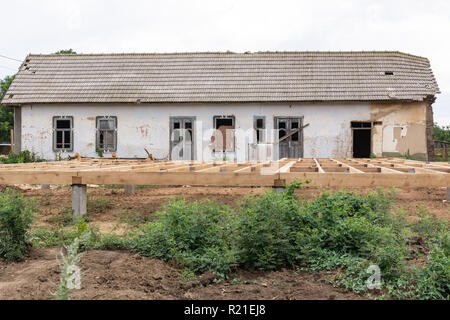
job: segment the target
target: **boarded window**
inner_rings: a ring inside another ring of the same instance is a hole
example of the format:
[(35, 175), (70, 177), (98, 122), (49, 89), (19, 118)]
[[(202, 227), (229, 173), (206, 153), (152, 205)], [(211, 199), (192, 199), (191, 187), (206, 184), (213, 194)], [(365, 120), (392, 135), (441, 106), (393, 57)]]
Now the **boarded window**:
[(97, 148), (103, 152), (115, 152), (117, 149), (117, 117), (110, 117), (107, 116), (103, 117), (97, 117), (96, 125), (97, 127), (97, 135), (96, 144)]
[(54, 134), (53, 139), (53, 147), (54, 151), (58, 151), (67, 152), (73, 151), (73, 117), (59, 117), (53, 117), (53, 130)]

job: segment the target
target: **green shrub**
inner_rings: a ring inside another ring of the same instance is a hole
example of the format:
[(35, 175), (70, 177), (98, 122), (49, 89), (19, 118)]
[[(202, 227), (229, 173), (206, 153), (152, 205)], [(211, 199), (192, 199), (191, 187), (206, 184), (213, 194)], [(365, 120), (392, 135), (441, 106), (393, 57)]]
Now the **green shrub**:
[(448, 232), (440, 235), (439, 240), (430, 252), (428, 258), (428, 263), (424, 266), (418, 269), (416, 273), (415, 286), (413, 286), (415, 292), (415, 296), (419, 299), (450, 299), (450, 241)]
[(27, 232), (31, 226), (34, 208), (32, 201), (23, 197), (20, 193), (7, 189), (4, 193), (0, 195), (0, 257), (9, 260), (20, 260), (26, 257), (28, 244), (26, 237)]
[(282, 193), (275, 193), (271, 190), (263, 195), (252, 198), (246, 198), (239, 209), (238, 241), (239, 255), (239, 260), (243, 267), (249, 269), (272, 270), (276, 269), (282, 266), (291, 266), (295, 264), (298, 258), (298, 251), (296, 246), (295, 233), (296, 228), (300, 227), (299, 215), (300, 205), (294, 196), (290, 192)]
[(230, 272), (232, 267), (237, 266), (237, 256), (235, 245), (236, 216), (229, 207), (216, 204), (210, 201), (193, 202), (188, 203), (183, 199), (175, 199), (162, 209), (158, 221), (147, 223), (139, 233), (131, 240), (133, 250), (144, 256), (160, 258), (164, 260), (174, 259), (186, 267), (196, 272), (204, 272), (210, 270), (220, 275)]
[(46, 160), (40, 159), (33, 151), (33, 153), (27, 150), (24, 150), (17, 154), (13, 153), (9, 153), (8, 157), (0, 158), (0, 162), (7, 164), (21, 163), (42, 162)]

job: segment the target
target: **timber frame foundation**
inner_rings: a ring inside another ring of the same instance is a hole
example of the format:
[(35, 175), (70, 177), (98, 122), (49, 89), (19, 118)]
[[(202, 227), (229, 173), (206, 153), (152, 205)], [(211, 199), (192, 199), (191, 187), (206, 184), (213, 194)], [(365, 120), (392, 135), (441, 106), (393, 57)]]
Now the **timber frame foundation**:
[(69, 161), (0, 165), (0, 184), (72, 185), (72, 205), (74, 215), (81, 216), (86, 215), (86, 188), (88, 184), (103, 185), (124, 185), (126, 195), (135, 194), (135, 185), (182, 186), (210, 186), (273, 187), (276, 192), (282, 192), (285, 185), (293, 182), (310, 180), (312, 186), (333, 187), (448, 187), (447, 201), (450, 201), (450, 163), (424, 162), (394, 158), (358, 159), (305, 159), (282, 159), (278, 161), (245, 163), (229, 162), (169, 161), (130, 160), (112, 159), (85, 159)]

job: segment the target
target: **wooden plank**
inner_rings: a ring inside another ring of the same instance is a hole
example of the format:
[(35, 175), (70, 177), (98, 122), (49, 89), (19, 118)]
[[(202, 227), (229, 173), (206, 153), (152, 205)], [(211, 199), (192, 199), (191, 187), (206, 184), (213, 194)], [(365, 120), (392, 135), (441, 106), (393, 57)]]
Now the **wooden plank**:
[(285, 180), (288, 184), (294, 181), (299, 181), (312, 180), (311, 185), (317, 186), (328, 187), (384, 187), (389, 188), (393, 186), (398, 188), (415, 187), (446, 187), (450, 186), (450, 175), (420, 174), (405, 174), (387, 173), (383, 174), (375, 173), (355, 173), (351, 174), (341, 173), (328, 173), (324, 174), (318, 173), (280, 173), (280, 179)]
[(316, 166), (317, 166), (319, 173), (325, 173), (325, 172), (322, 168), (320, 164), (317, 159), (314, 158), (313, 160), (314, 160)]
[(331, 160), (336, 162), (336, 163), (340, 164), (345, 167), (349, 168), (350, 173), (364, 173), (364, 171), (362, 171), (345, 163), (335, 159), (331, 159)]
[(45, 184), (64, 185), (68, 185), (72, 184), (72, 177), (77, 175), (76, 172), (47, 171), (43, 172), (39, 172), (9, 171), (5, 172), (0, 170), (0, 184), (12, 185), (13, 184)]
[(202, 173), (196, 172), (192, 173), (178, 172), (143, 172), (138, 175), (132, 172), (118, 172), (105, 174), (105, 172), (98, 173), (94, 172), (79, 172), (80, 176), (82, 177), (83, 183), (106, 185), (112, 184), (155, 185), (167, 186), (174, 185), (209, 186), (273, 186), (275, 180), (278, 176), (277, 174), (269, 175), (265, 175), (250, 173), (241, 173), (225, 172), (220, 174)]

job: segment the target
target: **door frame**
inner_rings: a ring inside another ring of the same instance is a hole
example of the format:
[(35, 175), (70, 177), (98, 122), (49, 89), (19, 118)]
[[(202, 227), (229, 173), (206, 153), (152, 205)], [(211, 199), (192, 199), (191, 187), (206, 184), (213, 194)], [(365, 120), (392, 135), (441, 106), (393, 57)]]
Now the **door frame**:
[[(230, 119), (232, 120), (233, 130), (236, 130), (236, 117), (233, 115), (216, 115), (214, 116), (213, 117), (213, 129), (215, 130), (219, 130), (217, 129), (216, 128), (216, 121), (220, 119)], [(227, 151), (225, 145), (225, 149), (226, 150), (222, 151), (225, 155), (228, 152), (230, 152), (236, 154), (236, 135), (234, 134), (233, 146), (233, 150), (232, 151)], [(214, 150), (215, 154), (217, 151), (218, 150)]]
[[(373, 121), (362, 121), (358, 120), (356, 121), (352, 121), (350, 122), (351, 132), (352, 159), (358, 159), (353, 156), (355, 156), (354, 145), (355, 144), (354, 137), (354, 131), (357, 130), (366, 130), (370, 131), (370, 146), (369, 159), (373, 151), (372, 146), (373, 148), (373, 139), (372, 135), (373, 131), (374, 123)], [(371, 124), (370, 128), (368, 127), (363, 127), (359, 128), (357, 127), (353, 127), (354, 122), (355, 123), (369, 123)]]
[(169, 119), (169, 157), (168, 155), (169, 160), (173, 160), (171, 159), (172, 149), (172, 140), (171, 140), (173, 129), (172, 129), (174, 121), (177, 120), (184, 120), (188, 119), (192, 121), (192, 138), (191, 136), (193, 147), (192, 145), (191, 154), (191, 161), (195, 161), (196, 159), (197, 143), (195, 143), (196, 132), (196, 116), (170, 116)]
[[(278, 119), (290, 119), (288, 120), (296, 119), (300, 119), (300, 121), (299, 128), (303, 126), (304, 122), (304, 116), (274, 116), (274, 129), (278, 131)], [(300, 149), (302, 158), (304, 155), (304, 137), (303, 130), (301, 130), (299, 134), (299, 142), (301, 142), (301, 147)], [(278, 146), (278, 154), (280, 154), (280, 144), (278, 143), (279, 137), (278, 132), (276, 132), (276, 139)]]

